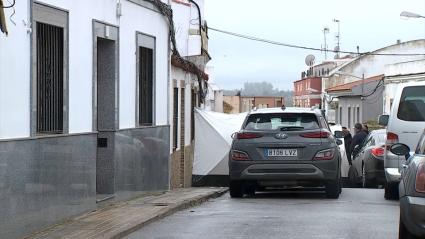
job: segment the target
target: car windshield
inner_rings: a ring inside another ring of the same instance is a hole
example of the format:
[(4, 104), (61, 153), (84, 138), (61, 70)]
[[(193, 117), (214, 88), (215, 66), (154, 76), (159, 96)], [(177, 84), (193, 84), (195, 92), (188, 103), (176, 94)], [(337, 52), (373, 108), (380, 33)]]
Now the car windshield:
[(412, 87), (404, 87), (402, 95), (400, 101), (397, 117), (402, 120), (409, 121), (425, 121), (425, 86), (414, 86)]
[(251, 130), (277, 130), (279, 129), (285, 131), (300, 130), (307, 129), (305, 130), (318, 129), (319, 125), (317, 118), (314, 114), (306, 113), (275, 113), (271, 114), (251, 114), (246, 121), (244, 129)]

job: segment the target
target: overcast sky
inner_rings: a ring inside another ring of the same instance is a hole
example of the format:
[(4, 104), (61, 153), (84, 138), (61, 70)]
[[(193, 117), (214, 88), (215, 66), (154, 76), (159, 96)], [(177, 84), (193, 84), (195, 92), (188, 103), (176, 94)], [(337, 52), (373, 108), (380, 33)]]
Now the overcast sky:
[[(414, 19), (404, 20), (399, 17), (401, 11), (409, 11), (425, 15), (425, 0), (298, 0), (294, 1), (280, 0), (205, 0), (205, 17), (210, 27), (216, 28), (286, 43), (320, 48), (324, 44), (323, 27), (327, 26), (331, 29), (327, 37), (328, 47), (332, 49), (336, 46), (335, 34), (337, 30), (337, 24), (331, 20), (336, 19), (340, 20), (341, 38), (341, 50), (348, 51), (356, 51), (356, 46), (360, 46), (360, 52), (370, 51), (396, 43), (397, 39), (404, 41), (425, 38), (425, 19)], [(299, 79), (301, 72), (307, 69), (303, 59), (309, 54), (316, 55), (316, 64), (324, 59), (324, 52), (295, 49), (272, 45), (241, 39), (209, 30), (209, 52), (213, 59), (210, 63), (214, 68), (214, 80), (222, 89), (229, 89), (242, 88), (244, 82), (268, 81), (280, 89), (293, 89), (292, 82)], [(328, 53), (328, 59), (333, 57), (334, 53)]]

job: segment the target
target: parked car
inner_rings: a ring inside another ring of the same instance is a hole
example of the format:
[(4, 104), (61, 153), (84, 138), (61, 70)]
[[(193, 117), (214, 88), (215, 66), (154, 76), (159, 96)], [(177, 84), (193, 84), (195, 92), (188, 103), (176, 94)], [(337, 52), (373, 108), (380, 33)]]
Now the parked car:
[(346, 152), (344, 143), (345, 143), (342, 131), (342, 126), (338, 124), (330, 125), (332, 124), (328, 122), (330, 126), (331, 133), (335, 136), (341, 141), (341, 145), (340, 143), (339, 147), (341, 158), (341, 178), (343, 179), (348, 177), (349, 164), (347, 156), (347, 152)]
[(353, 153), (352, 164), (355, 173), (349, 175), (355, 178), (350, 178), (349, 181), (354, 184), (361, 184), (361, 186), (365, 188), (376, 187), (385, 184), (384, 164), (384, 160), (383, 158), (385, 145), (386, 133), (385, 129), (371, 131), (367, 137), (362, 145), (355, 149)]
[(327, 123), (319, 109), (289, 108), (282, 107), (256, 110), (249, 113), (246, 118), (240, 131), (234, 134), (229, 159), (230, 193), (231, 197), (241, 197), (245, 193), (250, 194), (261, 188), (266, 188), (304, 186), (325, 187), (326, 195), (330, 198), (338, 198), (341, 191), (340, 182), (340, 171), (341, 157), (339, 152), (337, 139), (331, 133)]
[(384, 164), (386, 180), (385, 191), (385, 199), (394, 199), (398, 198), (398, 186), (400, 179), (400, 173), (403, 162), (397, 155), (395, 155), (388, 150), (394, 143), (404, 143), (412, 149), (415, 147), (425, 127), (425, 82), (414, 82), (412, 83), (403, 83), (398, 86), (393, 102), (390, 115), (386, 115), (380, 116), (379, 121), (381, 125), (387, 126), (387, 132), (386, 147), (384, 151)]
[(393, 145), (390, 150), (391, 152), (404, 160), (403, 167), (401, 174), (401, 181), (399, 185), (400, 209), (399, 234), (399, 239), (406, 239), (425, 238), (425, 134), (423, 134), (417, 146), (413, 156), (405, 160), (408, 156), (410, 149), (407, 145), (398, 143)]

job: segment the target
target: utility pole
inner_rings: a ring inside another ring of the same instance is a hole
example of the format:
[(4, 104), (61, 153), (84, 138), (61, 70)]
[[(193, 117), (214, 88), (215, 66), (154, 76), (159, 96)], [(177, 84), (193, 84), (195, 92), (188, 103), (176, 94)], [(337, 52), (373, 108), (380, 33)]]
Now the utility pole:
[(333, 22), (336, 22), (338, 26), (338, 31), (335, 37), (337, 41), (337, 46), (335, 48), (336, 54), (335, 58), (337, 59), (340, 58), (340, 52), (339, 54), (340, 48), (340, 20), (336, 19), (333, 19)]

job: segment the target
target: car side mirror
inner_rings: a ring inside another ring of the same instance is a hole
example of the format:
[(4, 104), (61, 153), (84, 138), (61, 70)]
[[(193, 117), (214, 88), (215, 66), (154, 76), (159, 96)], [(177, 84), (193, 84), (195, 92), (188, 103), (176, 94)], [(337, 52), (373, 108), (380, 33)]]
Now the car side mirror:
[(405, 144), (399, 143), (395, 144), (393, 144), (390, 148), (390, 152), (398, 156), (404, 156), (409, 155), (410, 151), (410, 147)]
[(334, 134), (335, 138), (339, 139), (344, 138), (343, 132), (341, 131), (335, 131)]
[(342, 140), (338, 139), (336, 141), (337, 145), (342, 145), (343, 144)]
[(389, 119), (389, 115), (380, 115), (378, 119), (378, 124), (382, 126), (387, 126), (388, 124)]

